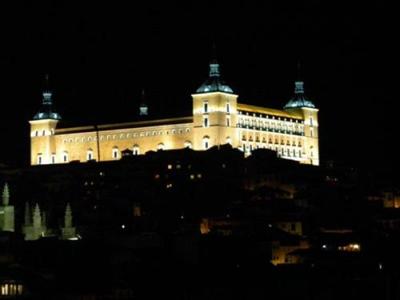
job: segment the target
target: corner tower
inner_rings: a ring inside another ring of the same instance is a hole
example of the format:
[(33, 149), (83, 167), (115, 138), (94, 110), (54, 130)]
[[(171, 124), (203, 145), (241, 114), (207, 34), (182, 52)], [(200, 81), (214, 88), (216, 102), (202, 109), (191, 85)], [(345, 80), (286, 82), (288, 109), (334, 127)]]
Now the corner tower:
[(312, 102), (305, 96), (304, 87), (304, 82), (299, 80), (295, 82), (294, 97), (284, 106), (284, 110), (288, 111), (290, 113), (299, 115), (303, 118), (304, 122), (304, 144), (303, 153), (306, 159), (306, 163), (314, 165), (319, 165), (319, 136), (318, 129), (319, 125), (318, 120), (318, 110)]
[(215, 145), (230, 144), (234, 147), (239, 147), (239, 138), (235, 129), (237, 122), (237, 96), (233, 91), (222, 79), (220, 73), (220, 64), (214, 59), (209, 65), (209, 77), (196, 91), (192, 96), (193, 102), (193, 120), (194, 124), (193, 133), (193, 148), (196, 150), (205, 150)]
[(31, 147), (31, 165), (50, 164), (56, 162), (56, 145), (54, 136), (57, 125), (61, 117), (54, 109), (52, 98), (52, 93), (48, 86), (48, 78), (46, 75), (46, 87), (42, 94), (42, 105), (38, 112), (34, 115), (33, 120), (29, 121), (30, 125)]

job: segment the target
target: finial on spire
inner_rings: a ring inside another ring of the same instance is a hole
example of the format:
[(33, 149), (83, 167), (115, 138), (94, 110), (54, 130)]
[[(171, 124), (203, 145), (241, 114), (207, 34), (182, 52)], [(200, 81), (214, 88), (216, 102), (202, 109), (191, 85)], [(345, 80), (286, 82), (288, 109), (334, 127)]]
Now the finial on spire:
[(141, 100), (139, 108), (139, 116), (147, 116), (148, 114), (148, 107), (146, 103), (145, 90), (143, 87), (141, 95)]
[(43, 99), (42, 100), (43, 104), (47, 105), (51, 105), (52, 103), (52, 93), (50, 89), (49, 79), (49, 75), (47, 72), (45, 75), (45, 83), (42, 95), (43, 95)]
[(45, 73), (45, 81), (43, 90), (42, 95), (42, 105), (38, 113), (37, 112), (33, 118), (35, 120), (51, 119), (56, 120), (61, 120), (61, 116), (56, 112), (53, 106), (52, 95), (52, 94), (49, 83), (49, 75)]
[(217, 59), (217, 53), (216, 44), (217, 43), (213, 42), (212, 47), (212, 59), (209, 66), (210, 66), (209, 76), (212, 77), (218, 77), (220, 76), (219, 65)]
[(295, 94), (304, 94), (304, 82), (302, 81), (296, 81), (295, 84)]
[(64, 218), (64, 226), (65, 228), (69, 228), (72, 227), (72, 211), (71, 207), (69, 203), (67, 203)]

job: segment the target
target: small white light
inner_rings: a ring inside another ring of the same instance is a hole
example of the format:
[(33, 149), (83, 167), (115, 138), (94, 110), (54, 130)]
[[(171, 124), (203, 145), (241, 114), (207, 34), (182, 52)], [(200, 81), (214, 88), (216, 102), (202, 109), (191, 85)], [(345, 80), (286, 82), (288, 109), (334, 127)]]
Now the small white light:
[(124, 224), (120, 226), (122, 227), (120, 228), (125, 229), (125, 225)]

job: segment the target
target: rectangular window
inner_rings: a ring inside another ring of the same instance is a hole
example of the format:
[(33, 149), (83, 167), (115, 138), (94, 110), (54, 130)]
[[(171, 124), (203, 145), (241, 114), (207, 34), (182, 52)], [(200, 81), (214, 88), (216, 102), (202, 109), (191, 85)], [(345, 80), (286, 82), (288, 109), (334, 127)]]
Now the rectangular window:
[(204, 127), (209, 127), (208, 117), (204, 117), (203, 124)]
[(226, 105), (226, 112), (229, 113), (230, 113), (230, 105), (228, 102)]
[(204, 113), (208, 113), (208, 102), (204, 102), (203, 105), (203, 109)]
[(52, 164), (54, 164), (56, 159), (56, 155), (54, 154), (52, 154), (51, 159)]
[(226, 119), (226, 126), (229, 127), (230, 127), (230, 119), (228, 116)]
[(314, 136), (313, 129), (314, 128), (310, 128), (310, 137), (313, 137)]

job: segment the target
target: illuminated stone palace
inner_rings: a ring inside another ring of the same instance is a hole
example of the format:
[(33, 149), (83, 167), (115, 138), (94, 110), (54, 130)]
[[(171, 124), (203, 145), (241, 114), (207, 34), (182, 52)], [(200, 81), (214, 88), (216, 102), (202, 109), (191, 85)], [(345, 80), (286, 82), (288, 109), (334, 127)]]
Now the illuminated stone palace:
[[(193, 113), (189, 116), (165, 119), (145, 120), (135, 122), (66, 128), (57, 127), (61, 117), (53, 108), (52, 94), (49, 89), (44, 90), (41, 109), (30, 122), (31, 150), (31, 165), (67, 163), (73, 161), (108, 161), (121, 159), (123, 150), (129, 149), (133, 155), (139, 155), (151, 151), (175, 149), (188, 147), (197, 150), (206, 150), (213, 146), (228, 144), (243, 151), (247, 157), (254, 149), (263, 148), (274, 150), (279, 157), (319, 166), (318, 120), (318, 110), (312, 102), (305, 97), (302, 81), (295, 81), (294, 97), (281, 109), (274, 109), (239, 103), (238, 96), (220, 77), (219, 63), (215, 60), (210, 63), (209, 78), (192, 94), (193, 106)], [(140, 115), (147, 115), (147, 107), (143, 102), (140, 106)]]

